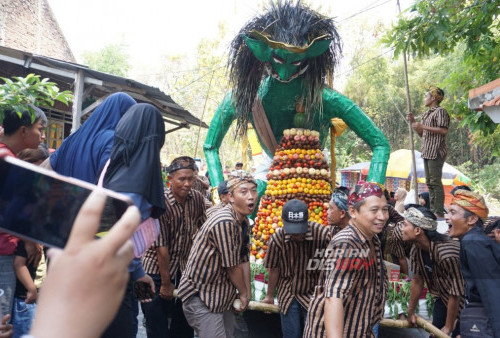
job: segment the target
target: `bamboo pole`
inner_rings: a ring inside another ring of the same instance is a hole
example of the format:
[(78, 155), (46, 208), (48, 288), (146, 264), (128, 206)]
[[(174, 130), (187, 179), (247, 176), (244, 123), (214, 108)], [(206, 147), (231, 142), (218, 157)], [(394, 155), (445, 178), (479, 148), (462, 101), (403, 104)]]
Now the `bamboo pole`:
[(331, 180), (332, 188), (335, 189), (336, 185), (336, 163), (337, 163), (336, 159), (335, 148), (336, 138), (335, 127), (332, 125), (330, 128), (331, 148), (330, 146), (331, 166)]
[[(265, 312), (276, 313), (280, 313), (279, 308), (278, 306), (271, 304), (264, 303), (255, 301), (250, 301), (248, 305), (247, 310), (251, 310)], [(234, 309), (239, 309), (241, 305), (241, 301), (238, 299), (236, 299), (233, 304)]]
[[(448, 336), (438, 328), (434, 326), (429, 322), (417, 315), (416, 323), (417, 327), (421, 328), (439, 338), (446, 338), (450, 336)], [(280, 313), (278, 306), (272, 304), (262, 303), (263, 302), (250, 301), (248, 305), (247, 310), (259, 311), (273, 313)], [(385, 319), (385, 318), (380, 321), (380, 325), (385, 327), (404, 328), (413, 328), (410, 322), (406, 320), (401, 320)], [(241, 301), (237, 298), (233, 303), (233, 307), (238, 310), (241, 305)], [(173, 292), (174, 297), (177, 298), (178, 297), (177, 288)]]
[[(413, 177), (412, 179), (415, 191), (415, 204), (419, 204), (417, 172), (416, 168), (415, 149), (414, 144), (413, 129), (411, 123), (408, 123), (409, 127), (410, 144), (411, 150), (412, 163)], [(411, 113), (411, 102), (409, 86), (407, 64), (407, 58), (406, 49), (403, 50), (404, 71), (405, 85), (406, 91), (407, 105), (407, 109), (408, 113)], [(399, 14), (401, 14), (401, 9), (399, 0), (397, 0), (397, 3)]]
[[(434, 326), (429, 322), (419, 316), (415, 316), (417, 317), (416, 326), (423, 329), (429, 333), (433, 334), (436, 338), (449, 338), (449, 336), (447, 335), (438, 328)], [(379, 326), (398, 328), (414, 328), (409, 321), (405, 320), (382, 319)]]

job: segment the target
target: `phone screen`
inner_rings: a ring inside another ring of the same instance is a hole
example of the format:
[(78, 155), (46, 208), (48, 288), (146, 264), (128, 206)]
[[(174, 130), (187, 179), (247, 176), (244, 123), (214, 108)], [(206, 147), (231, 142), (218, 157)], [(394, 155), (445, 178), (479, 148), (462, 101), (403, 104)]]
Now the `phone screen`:
[[(49, 246), (63, 248), (68, 240), (74, 221), (81, 207), (95, 186), (86, 182), (61, 176), (55, 173), (51, 173), (33, 165), (11, 157), (0, 160), (0, 230)], [(101, 223), (98, 233), (106, 232), (112, 227), (129, 205), (126, 199), (115, 193), (115, 196), (107, 196), (106, 205), (102, 216)]]

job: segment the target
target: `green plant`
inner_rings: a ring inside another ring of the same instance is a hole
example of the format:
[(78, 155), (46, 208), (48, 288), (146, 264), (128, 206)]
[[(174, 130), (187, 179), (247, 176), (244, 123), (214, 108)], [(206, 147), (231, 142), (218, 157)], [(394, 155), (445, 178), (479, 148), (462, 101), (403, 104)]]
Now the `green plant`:
[(64, 91), (60, 92), (56, 84), (45, 78), (41, 81), (39, 75), (29, 74), (26, 77), (0, 78), (4, 83), (0, 85), (0, 123), (3, 119), (5, 110), (10, 109), (16, 111), (20, 118), (24, 111), (30, 111), (32, 122), (34, 122), (35, 116), (32, 105), (43, 107), (50, 107), (54, 105), (55, 101), (61, 102), (67, 105), (73, 98), (73, 96), (70, 91)]
[(434, 307), (434, 298), (429, 291), (428, 293), (427, 291), (426, 298), (426, 304), (427, 312), (429, 317), (432, 315)]
[[(411, 281), (402, 281), (400, 282), (390, 282), (388, 291), (387, 300), (387, 305), (389, 308), (389, 316), (394, 319), (398, 319), (400, 311), (400, 306), (405, 316), (408, 316), (408, 308), (410, 297)], [(432, 296), (430, 296), (430, 293), (427, 293), (427, 310), (429, 307), (433, 308)], [(418, 315), (419, 311), (419, 304), (417, 303), (415, 311)], [(431, 297), (431, 304), (429, 304), (429, 297)]]
[(259, 300), (260, 302), (261, 300), (262, 302), (263, 298), (264, 300), (267, 294), (267, 290), (265, 286), (262, 289), (261, 294)]

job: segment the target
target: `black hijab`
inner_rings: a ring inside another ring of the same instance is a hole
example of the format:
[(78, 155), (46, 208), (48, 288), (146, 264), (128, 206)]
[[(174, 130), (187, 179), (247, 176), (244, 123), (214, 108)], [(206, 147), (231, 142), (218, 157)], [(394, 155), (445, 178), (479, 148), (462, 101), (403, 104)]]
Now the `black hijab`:
[(115, 191), (140, 194), (153, 206), (150, 217), (157, 218), (165, 211), (165, 205), (163, 185), (161, 170), (160, 151), (165, 139), (164, 124), (161, 114), (155, 107), (149, 104), (140, 103), (130, 107), (120, 120), (115, 129), (114, 142), (110, 158), (110, 163), (104, 178), (104, 187)]

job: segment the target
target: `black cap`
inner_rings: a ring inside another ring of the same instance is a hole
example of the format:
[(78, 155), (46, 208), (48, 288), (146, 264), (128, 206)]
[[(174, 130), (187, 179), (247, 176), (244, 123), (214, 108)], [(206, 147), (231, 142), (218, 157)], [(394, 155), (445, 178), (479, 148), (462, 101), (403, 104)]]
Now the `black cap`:
[(306, 233), (308, 229), (308, 208), (306, 204), (302, 201), (297, 199), (292, 199), (286, 203), (283, 207), (282, 214), (282, 218), (284, 226), (284, 231), (289, 234), (299, 234)]
[(223, 195), (228, 194), (227, 181), (222, 181), (218, 186), (218, 192), (219, 196)]

